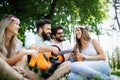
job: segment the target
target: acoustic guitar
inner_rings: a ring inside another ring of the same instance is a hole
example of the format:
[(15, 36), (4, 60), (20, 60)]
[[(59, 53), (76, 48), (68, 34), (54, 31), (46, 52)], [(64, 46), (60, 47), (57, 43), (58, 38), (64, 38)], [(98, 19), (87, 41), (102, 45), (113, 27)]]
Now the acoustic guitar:
[(37, 56), (39, 57), (35, 58), (33, 55), (31, 58), (29, 64), (30, 67), (35, 67), (36, 66), (42, 70), (46, 70), (52, 66), (52, 64), (56, 62), (56, 61), (61, 62), (63, 62), (65, 60), (63, 54), (61, 54), (57, 56), (54, 55), (50, 52), (45, 52), (43, 53), (38, 53)]
[(50, 76), (51, 74), (52, 76), (52, 74), (57, 68), (60, 64), (64, 62), (65, 59), (64, 58), (63, 54), (69, 53), (74, 51), (72, 50), (74, 49), (70, 49), (70, 50), (61, 51), (56, 55), (55, 55), (51, 52), (49, 52), (37, 53), (38, 57), (36, 58), (33, 56), (32, 55), (28, 63), (29, 67), (34, 68), (35, 67), (39, 68), (42, 72), (42, 77), (46, 78)]
[(34, 67), (36, 65), (42, 70), (46, 70), (50, 67), (52, 63), (53, 63), (55, 62), (51, 60), (53, 59), (54, 60), (60, 61), (58, 62), (63, 62), (65, 60), (63, 54), (69, 53), (74, 51), (72, 50), (74, 49), (69, 49), (71, 50), (66, 50), (58, 52), (58, 54), (56, 55), (52, 55), (54, 54), (50, 52), (38, 53), (37, 52), (38, 57), (36, 59), (33, 55), (31, 58), (29, 62), (29, 66), (32, 67)]

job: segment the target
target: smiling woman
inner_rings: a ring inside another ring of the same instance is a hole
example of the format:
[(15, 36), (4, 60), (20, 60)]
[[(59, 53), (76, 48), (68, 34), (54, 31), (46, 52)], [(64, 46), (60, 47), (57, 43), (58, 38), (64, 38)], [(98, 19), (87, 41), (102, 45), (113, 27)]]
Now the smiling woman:
[(10, 32), (16, 35), (17, 34), (18, 34), (19, 27), (20, 21), (20, 20), (16, 18), (14, 16), (10, 17), (10, 19), (11, 21), (9, 25), (7, 25), (7, 29), (8, 31), (6, 32)]
[[(25, 75), (28, 71), (25, 68), (26, 63), (27, 59), (27, 55), (31, 55), (35, 56), (37, 52), (36, 50), (28, 50), (22, 49), (22, 42), (18, 39), (16, 35), (18, 34), (19, 27), (20, 21), (18, 18), (12, 15), (6, 15), (8, 16), (4, 16), (4, 17), (0, 22), (0, 72), (5, 72), (1, 74), (5, 74), (4, 75), (8, 74), (8, 77), (6, 78), (11, 77), (12, 80), (26, 80), (26, 78), (30, 78), (32, 80), (33, 77), (31, 77), (32, 75), (29, 76), (29, 75), (25, 76), (24, 73)], [(37, 76), (34, 75), (34, 78), (35, 80), (39, 80), (37, 78)], [(7, 77), (3, 78), (3, 79), (7, 79), (5, 78)], [(29, 73), (30, 74), (30, 70)], [(35, 78), (36, 77), (36, 79)]]
[(75, 28), (77, 29), (75, 31), (76, 37), (76, 43), (74, 47), (75, 59), (76, 61), (74, 62), (70, 65), (71, 69), (71, 71), (68, 76), (68, 80), (80, 80), (78, 79), (87, 80), (93, 80), (91, 79), (95, 80), (97, 78), (101, 80), (108, 80), (110, 76), (110, 68), (108, 64), (105, 60), (105, 57), (104, 52), (102, 48), (98, 42), (97, 41), (97, 40), (91, 38), (89, 34), (89, 30), (88, 30), (85, 25), (84, 27), (79, 26)]

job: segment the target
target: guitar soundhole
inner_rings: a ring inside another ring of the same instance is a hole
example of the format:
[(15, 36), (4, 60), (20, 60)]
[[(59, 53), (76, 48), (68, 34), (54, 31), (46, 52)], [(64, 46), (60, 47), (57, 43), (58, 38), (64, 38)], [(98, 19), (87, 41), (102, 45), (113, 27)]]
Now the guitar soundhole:
[(56, 63), (58, 61), (58, 57), (50, 57), (49, 59), (51, 63)]

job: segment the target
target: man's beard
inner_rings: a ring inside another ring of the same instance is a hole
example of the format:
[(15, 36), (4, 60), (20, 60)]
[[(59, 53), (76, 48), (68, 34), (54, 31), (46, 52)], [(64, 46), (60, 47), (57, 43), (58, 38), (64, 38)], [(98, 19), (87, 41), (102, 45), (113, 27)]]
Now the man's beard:
[(57, 41), (60, 42), (64, 41), (66, 39), (62, 38), (64, 39), (56, 38)]
[(43, 30), (42, 35), (43, 39), (46, 40), (50, 41), (50, 36), (47, 36), (47, 35)]

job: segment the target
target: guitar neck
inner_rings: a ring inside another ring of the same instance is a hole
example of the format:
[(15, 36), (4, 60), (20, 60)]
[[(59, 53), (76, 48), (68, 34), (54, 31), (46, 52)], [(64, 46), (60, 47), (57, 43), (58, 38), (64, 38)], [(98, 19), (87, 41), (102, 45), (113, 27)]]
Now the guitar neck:
[(66, 50), (58, 52), (58, 54), (57, 55), (69, 53), (74, 52), (74, 50), (72, 49), (68, 49), (70, 50)]

